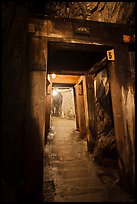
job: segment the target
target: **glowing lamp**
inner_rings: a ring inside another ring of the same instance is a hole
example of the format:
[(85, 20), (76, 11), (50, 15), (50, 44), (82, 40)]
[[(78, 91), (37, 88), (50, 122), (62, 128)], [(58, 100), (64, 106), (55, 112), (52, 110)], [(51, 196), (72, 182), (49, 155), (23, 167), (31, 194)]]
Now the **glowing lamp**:
[(52, 78), (55, 79), (56, 78), (56, 74), (52, 74)]

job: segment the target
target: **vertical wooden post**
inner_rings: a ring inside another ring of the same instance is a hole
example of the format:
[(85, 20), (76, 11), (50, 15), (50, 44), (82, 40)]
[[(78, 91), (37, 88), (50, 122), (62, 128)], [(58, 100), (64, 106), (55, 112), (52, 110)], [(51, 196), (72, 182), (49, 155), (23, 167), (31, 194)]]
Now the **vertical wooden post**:
[(74, 98), (75, 111), (76, 123), (76, 130), (79, 130), (79, 126), (78, 117), (78, 110), (76, 98), (76, 91), (75, 87), (73, 88)]
[(76, 83), (75, 87), (75, 91), (76, 101), (76, 106), (77, 112), (76, 110), (77, 116), (77, 123), (79, 131), (80, 131), (80, 118), (79, 105), (79, 99), (78, 90), (78, 86)]
[(78, 113), (79, 129), (80, 133), (80, 137), (83, 138), (86, 136), (85, 120), (85, 115), (84, 104), (83, 89), (83, 85), (81, 84), (77, 84), (76, 86), (75, 84), (76, 92), (76, 100)]
[(46, 108), (45, 106), (46, 110), (45, 119), (46, 120), (45, 127), (45, 144), (46, 142), (47, 136), (50, 126), (50, 120), (51, 106), (51, 99), (52, 87), (52, 83), (50, 83), (47, 87), (46, 102)]
[(86, 132), (87, 136), (88, 150), (92, 152), (94, 148), (94, 143), (96, 138), (95, 125), (95, 104), (94, 87), (94, 79), (92, 75), (91, 74), (87, 74), (89, 75), (86, 75), (86, 85), (87, 95), (87, 99), (88, 115), (88, 125), (87, 134)]
[(135, 108), (134, 99), (133, 84), (131, 78), (129, 59), (128, 46), (124, 44), (122, 46), (122, 44), (114, 47), (115, 55), (115, 62), (111, 62), (109, 66), (109, 73), (111, 93), (112, 100), (112, 104), (114, 120), (114, 124), (115, 132), (117, 143), (119, 154), (119, 159), (120, 177), (122, 181), (127, 189), (132, 191), (134, 187), (135, 171), (135, 134), (134, 130), (135, 126)]
[(25, 188), (24, 190), (26, 199), (30, 201), (42, 201), (43, 189), (43, 158), (44, 148), (45, 126), (45, 101), (46, 85), (47, 63), (47, 41), (46, 37), (34, 36), (33, 37), (30, 33), (28, 41), (29, 46), (28, 49), (28, 66), (29, 82), (28, 81), (27, 105), (26, 129), (25, 154)]

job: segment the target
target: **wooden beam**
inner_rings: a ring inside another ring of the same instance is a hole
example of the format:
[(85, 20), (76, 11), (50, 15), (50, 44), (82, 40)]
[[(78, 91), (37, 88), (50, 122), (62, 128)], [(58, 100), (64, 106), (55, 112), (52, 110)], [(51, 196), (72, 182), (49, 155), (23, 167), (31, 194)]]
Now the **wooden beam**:
[(90, 26), (97, 26), (97, 27), (99, 26), (106, 29), (119, 29), (121, 31), (125, 32), (125, 34), (129, 33), (131, 34), (135, 33), (135, 28), (128, 27), (127, 25), (122, 24), (112, 23), (104, 22), (92, 21), (81, 19), (62, 18), (56, 18), (55, 20), (55, 18), (41, 15), (31, 14), (30, 19), (30, 21), (32, 21), (36, 20), (40, 22), (46, 21), (45, 22), (51, 21), (56, 23), (54, 24), (59, 24), (60, 22), (64, 22), (66, 24), (72, 23), (72, 24), (76, 25), (76, 31), (78, 27), (83, 28), (88, 28)]
[(88, 72), (90, 74), (95, 74), (95, 75), (101, 71), (101, 70), (107, 65), (108, 61), (106, 57), (104, 58), (99, 62), (94, 65), (93, 66)]
[[(63, 68), (57, 71), (56, 72), (57, 75), (66, 75), (64, 76), (69, 75), (75, 75), (76, 76), (85, 75), (86, 71), (75, 71), (77, 70), (71, 71), (73, 70), (69, 71), (71, 70), (66, 70)], [(52, 74), (53, 72), (54, 71), (50, 70), (49, 69), (48, 74)]]
[(76, 84), (79, 78), (79, 76), (71, 75), (56, 75), (56, 78), (53, 79), (51, 73), (50, 76), (52, 83), (57, 83), (72, 84)]
[(124, 43), (135, 43), (135, 35), (123, 35), (123, 39)]
[[(35, 18), (30, 18), (29, 23), (30, 24), (35, 24), (36, 31), (34, 35), (35, 36), (44, 36), (50, 38), (50, 40), (53, 38), (58, 38), (58, 40), (66, 42), (67, 41), (72, 43), (75, 42), (80, 41), (80, 42), (84, 41), (86, 43), (96, 43), (104, 45), (112, 45), (115, 43), (123, 43), (123, 35), (135, 35), (135, 29), (133, 29), (124, 25), (120, 25), (112, 23), (108, 23), (92, 21), (75, 20), (69, 19), (48, 19), (42, 20)], [(76, 31), (81, 29), (88, 30), (88, 34), (78, 33)]]

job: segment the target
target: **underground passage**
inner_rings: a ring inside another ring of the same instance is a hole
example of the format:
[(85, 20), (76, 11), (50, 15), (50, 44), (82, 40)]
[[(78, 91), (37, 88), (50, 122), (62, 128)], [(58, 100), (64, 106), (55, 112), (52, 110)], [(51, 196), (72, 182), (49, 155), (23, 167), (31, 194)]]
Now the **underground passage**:
[(2, 4), (2, 202), (31, 202), (35, 201), (46, 202), (135, 202), (135, 14), (135, 2), (45, 2), (26, 2), (22, 3), (8, 2)]

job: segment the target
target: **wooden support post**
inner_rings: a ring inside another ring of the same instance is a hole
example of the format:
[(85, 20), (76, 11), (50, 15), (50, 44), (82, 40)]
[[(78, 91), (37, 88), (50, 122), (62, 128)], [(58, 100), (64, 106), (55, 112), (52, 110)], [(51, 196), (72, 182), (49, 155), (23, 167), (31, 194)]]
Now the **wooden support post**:
[(94, 143), (96, 138), (95, 123), (95, 106), (94, 89), (94, 80), (92, 75), (91, 74), (87, 74), (89, 75), (86, 75), (86, 83), (87, 95), (87, 99), (88, 115), (88, 125), (87, 134), (86, 132), (87, 136), (88, 150), (92, 152), (94, 148)]
[(83, 85), (81, 84), (77, 84), (76, 86), (75, 84), (76, 92), (76, 100), (78, 113), (79, 129), (80, 133), (80, 137), (83, 138), (86, 136), (85, 120), (85, 114), (84, 105), (83, 90)]
[(52, 83), (51, 83), (47, 86), (46, 101), (46, 108), (45, 121), (46, 119), (45, 128), (45, 145), (47, 140), (47, 135), (49, 131), (50, 125), (50, 120), (51, 106), (51, 101), (52, 87)]
[(25, 186), (24, 193), (27, 200), (31, 201), (35, 200), (36, 201), (42, 201), (43, 189), (43, 158), (44, 148), (45, 126), (45, 102), (46, 84), (47, 62), (47, 39), (44, 37), (38, 37), (30, 35), (28, 41), (29, 46), (28, 59), (28, 68), (29, 80), (28, 84), (27, 103), (26, 128), (25, 154)]
[(75, 94), (76, 102), (76, 106), (77, 120), (77, 125), (79, 132), (80, 130), (80, 118), (79, 105), (79, 100), (78, 89), (78, 85), (77, 84), (74, 86), (75, 90)]
[(134, 101), (133, 84), (131, 78), (129, 59), (128, 47), (126, 44), (114, 46), (116, 61), (109, 64), (109, 70), (110, 84), (112, 100), (112, 106), (113, 110), (114, 122), (115, 134), (118, 148), (119, 156), (119, 160), (120, 178), (124, 184), (125, 187), (130, 191), (132, 191), (134, 187), (135, 171), (135, 134), (134, 130), (135, 126), (135, 106)]
[(76, 130), (79, 130), (79, 126), (78, 117), (78, 110), (76, 98), (76, 91), (74, 86), (73, 90), (74, 96), (74, 100), (75, 110), (76, 124)]

